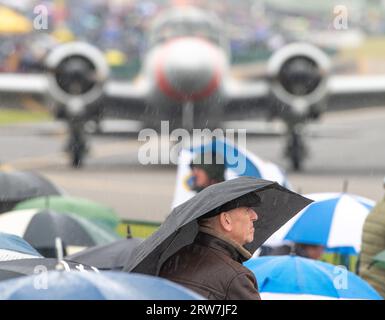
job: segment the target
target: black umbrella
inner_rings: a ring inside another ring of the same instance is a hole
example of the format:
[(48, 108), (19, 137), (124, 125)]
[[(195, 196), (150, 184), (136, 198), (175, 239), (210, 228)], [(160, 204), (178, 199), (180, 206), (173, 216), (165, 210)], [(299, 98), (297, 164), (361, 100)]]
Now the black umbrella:
[(4, 172), (0, 172), (0, 213), (11, 210), (18, 202), (35, 197), (53, 195), (60, 195), (62, 192), (48, 180), (39, 174), (32, 172), (22, 172), (18, 171)]
[(40, 274), (44, 271), (55, 270), (59, 269), (65, 272), (74, 271), (85, 271), (98, 272), (98, 270), (94, 267), (73, 262), (69, 261), (63, 261), (58, 265), (58, 260), (51, 258), (36, 258), (32, 259), (25, 259), (6, 261), (0, 261), (0, 281), (23, 276), (28, 275), (36, 275)]
[(97, 245), (102, 245), (116, 241), (120, 237), (113, 231), (99, 226), (91, 221), (70, 213), (59, 213), (49, 209), (33, 209), (29, 210), (12, 211), (0, 215), (0, 231), (8, 231), (21, 237), (33, 246), (39, 253), (48, 258), (56, 257), (55, 239), (59, 237), (62, 241), (64, 245), (64, 250), (69, 253), (69, 250), (80, 249)]
[(129, 271), (148, 274), (158, 275), (161, 266), (167, 259), (183, 247), (192, 243), (198, 232), (198, 226), (197, 219), (228, 202), (247, 194), (255, 198), (256, 203), (260, 202), (257, 207), (258, 219), (254, 224), (255, 231), (253, 242), (245, 246), (252, 253), (274, 232), (303, 208), (313, 201), (306, 198), (281, 186), (275, 182), (249, 177), (241, 177), (213, 185), (205, 189), (189, 200), (174, 209), (157, 231), (138, 246), (134, 251), (132, 256), (127, 262), (123, 271)]
[(116, 241), (110, 244), (97, 246), (86, 249), (72, 255), (67, 256), (66, 259), (72, 261), (97, 267), (99, 269), (110, 270), (112, 269), (117, 270), (121, 270), (124, 266), (127, 261), (128, 257), (132, 254), (133, 250), (144, 240), (140, 238), (130, 238)]

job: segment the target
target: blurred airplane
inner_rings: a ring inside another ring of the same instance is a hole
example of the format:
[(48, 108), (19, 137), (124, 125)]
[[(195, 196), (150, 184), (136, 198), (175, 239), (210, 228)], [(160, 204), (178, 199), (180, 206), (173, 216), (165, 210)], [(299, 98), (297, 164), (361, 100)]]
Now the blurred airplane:
[(73, 166), (80, 166), (87, 152), (87, 147), (84, 126), (88, 120), (109, 117), (143, 120), (145, 127), (159, 129), (162, 120), (170, 122), (170, 131), (174, 128), (222, 128), (223, 121), (249, 119), (255, 114), (262, 112), (269, 118), (278, 117), (284, 121), (287, 127), (287, 137), (286, 154), (295, 170), (300, 169), (306, 154), (306, 150), (300, 130), (305, 122), (316, 119), (330, 106), (341, 104), (377, 105), (385, 98), (385, 76), (330, 76), (330, 59), (319, 49), (307, 43), (296, 43), (288, 45), (274, 53), (268, 62), (266, 71), (261, 78), (250, 82), (236, 79), (230, 75), (230, 53), (228, 41), (224, 35), (224, 26), (218, 18), (197, 8), (171, 8), (156, 19), (149, 33), (149, 46), (143, 60), (141, 75), (135, 82), (113, 80), (109, 78), (109, 69), (103, 54), (91, 44), (76, 42), (63, 44), (53, 49), (46, 58), (47, 72), (42, 74), (0, 74), (0, 94), (29, 93), (46, 96), (53, 104), (53, 112), (67, 121), (69, 129), (68, 149)]

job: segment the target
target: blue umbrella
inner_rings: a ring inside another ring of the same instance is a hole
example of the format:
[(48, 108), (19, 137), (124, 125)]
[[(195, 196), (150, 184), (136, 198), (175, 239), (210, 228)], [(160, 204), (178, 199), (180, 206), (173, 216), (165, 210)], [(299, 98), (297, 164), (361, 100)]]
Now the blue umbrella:
[[(4, 281), (0, 283), (0, 300), (110, 300), (194, 300), (203, 299), (201, 296), (179, 285), (164, 279), (140, 274), (132, 274), (120, 272), (104, 272), (100, 273), (82, 272), (66, 272), (52, 271), (45, 274), (41, 274)], [(39, 284), (38, 288), (35, 284)]]
[(353, 273), (344, 268), (336, 266), (323, 262), (291, 255), (292, 256), (269, 256), (254, 258), (247, 261), (244, 265), (254, 273), (257, 279), (262, 300), (263, 299), (361, 299), (382, 300), (382, 298), (369, 284)]
[(36, 257), (37, 258), (41, 258), (42, 256), (28, 243), (20, 237), (18, 236), (6, 233), (0, 232), (0, 261), (4, 261), (11, 260), (32, 258)]
[(265, 245), (272, 246), (279, 245), (284, 241), (290, 241), (300, 243), (319, 245), (323, 245), (329, 251), (344, 254), (356, 254), (360, 252), (362, 231), (364, 222), (368, 214), (375, 204), (374, 201), (353, 194), (341, 193), (319, 193), (306, 195), (306, 197), (316, 200), (290, 220), (266, 241)]

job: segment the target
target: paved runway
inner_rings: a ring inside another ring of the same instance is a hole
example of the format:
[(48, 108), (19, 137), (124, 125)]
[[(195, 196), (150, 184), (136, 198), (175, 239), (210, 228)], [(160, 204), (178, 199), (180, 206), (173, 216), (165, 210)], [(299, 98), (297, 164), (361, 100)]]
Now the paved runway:
[[(18, 169), (33, 169), (43, 174), (72, 195), (81, 196), (99, 201), (115, 208), (122, 217), (152, 221), (161, 221), (169, 212), (174, 190), (176, 167), (171, 165), (140, 165), (137, 158), (138, 150), (141, 145), (134, 134), (123, 136), (91, 136), (91, 152), (84, 168), (79, 170), (68, 167), (66, 155), (62, 152), (65, 140), (64, 126), (54, 123), (31, 124), (0, 127), (0, 164)], [(384, 191), (382, 184), (385, 173), (385, 108), (369, 109), (327, 113), (320, 122), (307, 127), (306, 136), (310, 154), (305, 166), (305, 171), (301, 173), (288, 172), (289, 179), (295, 189), (305, 193), (311, 192), (342, 191), (344, 180), (349, 182), (348, 191), (377, 200), (383, 197)], [(276, 135), (264, 136), (251, 135), (247, 140), (247, 148), (262, 158), (273, 161), (285, 169), (289, 166), (282, 156), (284, 143), (284, 138)], [(279, 128), (279, 124), (273, 124), (268, 128)]]

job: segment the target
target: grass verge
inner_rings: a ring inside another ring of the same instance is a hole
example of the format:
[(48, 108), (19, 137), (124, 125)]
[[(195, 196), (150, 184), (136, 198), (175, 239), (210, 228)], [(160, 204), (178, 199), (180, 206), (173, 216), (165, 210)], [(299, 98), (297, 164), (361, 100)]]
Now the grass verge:
[(19, 109), (12, 109), (0, 108), (0, 125), (5, 125), (19, 123), (38, 122), (42, 121), (51, 120), (52, 118), (49, 112), (43, 111), (34, 111)]

